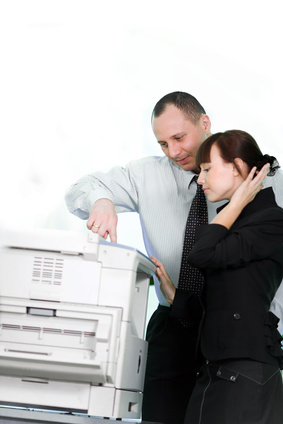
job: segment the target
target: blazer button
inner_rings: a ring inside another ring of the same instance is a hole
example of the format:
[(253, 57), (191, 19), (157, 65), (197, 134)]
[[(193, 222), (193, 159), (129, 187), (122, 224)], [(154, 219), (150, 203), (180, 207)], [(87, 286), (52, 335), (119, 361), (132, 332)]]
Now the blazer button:
[(238, 313), (236, 313), (232, 316), (237, 320), (241, 319), (241, 315)]

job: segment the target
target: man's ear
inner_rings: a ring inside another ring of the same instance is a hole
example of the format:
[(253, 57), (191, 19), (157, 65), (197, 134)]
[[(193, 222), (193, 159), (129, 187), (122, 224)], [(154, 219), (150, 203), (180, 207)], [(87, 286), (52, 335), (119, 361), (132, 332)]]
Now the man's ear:
[(211, 135), (211, 123), (210, 119), (208, 115), (205, 114), (201, 116), (201, 120), (204, 127), (205, 132), (207, 136)]

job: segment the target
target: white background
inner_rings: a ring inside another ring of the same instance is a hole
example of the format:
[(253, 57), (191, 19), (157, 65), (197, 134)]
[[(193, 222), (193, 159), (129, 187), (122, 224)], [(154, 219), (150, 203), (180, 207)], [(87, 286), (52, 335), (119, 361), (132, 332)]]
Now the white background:
[[(19, 227), (38, 227), (68, 229), (86, 231), (85, 222), (69, 214), (64, 203), (64, 191), (73, 182), (85, 174), (97, 170), (106, 171), (115, 165), (123, 165), (129, 160), (161, 153), (152, 133), (150, 122), (151, 112), (155, 104), (163, 95), (176, 90), (186, 91), (198, 98), (211, 118), (213, 132), (236, 128), (250, 132), (257, 140), (264, 153), (274, 154), (283, 164), (282, 74), (282, 43), (283, 39), (282, 20), (283, 0), (192, 1), (188, 0), (119, 0), (0, 0), (0, 139), (1, 145), (0, 166), (1, 192), (0, 225)], [(144, 251), (138, 220), (134, 213), (119, 216), (118, 241)]]

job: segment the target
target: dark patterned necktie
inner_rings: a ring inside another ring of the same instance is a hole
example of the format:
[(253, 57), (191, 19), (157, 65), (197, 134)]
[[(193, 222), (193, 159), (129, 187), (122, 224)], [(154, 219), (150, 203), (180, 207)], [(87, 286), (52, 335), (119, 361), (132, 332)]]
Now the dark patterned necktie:
[[(190, 251), (195, 243), (195, 231), (197, 226), (207, 224), (208, 220), (207, 205), (205, 196), (201, 185), (197, 184), (197, 192), (192, 202), (187, 221), (184, 240), (180, 272), (179, 279), (178, 288), (185, 290), (188, 290), (198, 295), (200, 294), (204, 280), (203, 276), (199, 269), (192, 266), (188, 263), (188, 256)], [(197, 182), (198, 177), (197, 175), (192, 178), (191, 184)]]

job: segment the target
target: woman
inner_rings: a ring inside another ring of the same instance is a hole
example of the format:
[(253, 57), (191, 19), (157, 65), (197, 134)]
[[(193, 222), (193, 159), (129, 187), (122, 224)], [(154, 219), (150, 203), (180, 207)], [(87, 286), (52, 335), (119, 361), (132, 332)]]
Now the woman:
[(207, 363), (201, 368), (194, 391), (189, 403), (185, 421), (186, 424), (251, 424), (255, 423), (278, 424), (283, 423), (283, 390), (280, 370), (283, 364), (283, 352), (281, 348), (281, 337), (277, 330), (277, 319), (268, 309), (283, 276), (283, 210), (277, 205), (271, 188), (262, 190), (262, 182), (267, 175), (274, 174), (279, 165), (274, 157), (263, 156), (255, 140), (247, 133), (237, 130), (214, 134), (204, 141), (197, 154), (197, 164), (200, 169), (198, 181), (201, 185), (209, 201), (214, 202), (227, 199), (229, 203), (222, 207), (211, 224), (198, 228), (196, 243), (189, 255), (189, 262), (194, 266), (202, 269), (205, 277), (204, 289), (200, 298), (189, 293), (175, 288), (163, 265), (156, 258), (152, 258), (158, 267), (157, 272), (163, 293), (172, 306), (172, 316), (191, 319), (195, 317), (198, 306), (204, 310), (200, 328), (200, 349)]

